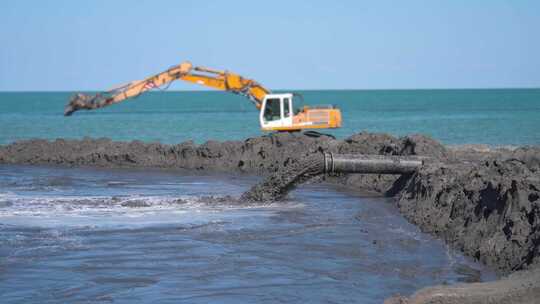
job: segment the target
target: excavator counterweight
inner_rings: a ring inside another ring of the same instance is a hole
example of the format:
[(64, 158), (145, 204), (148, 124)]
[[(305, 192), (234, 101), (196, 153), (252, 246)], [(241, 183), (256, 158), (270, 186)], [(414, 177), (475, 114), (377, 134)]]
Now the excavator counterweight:
[(269, 131), (294, 131), (306, 129), (337, 128), (341, 126), (341, 111), (334, 107), (305, 107), (297, 109), (293, 107), (293, 94), (273, 94), (267, 89), (255, 81), (230, 72), (203, 67), (195, 67), (189, 62), (184, 62), (165, 71), (142, 80), (133, 81), (125, 85), (91, 96), (79, 93), (72, 96), (64, 111), (66, 117), (81, 109), (92, 110), (104, 107), (121, 102), (127, 99), (136, 97), (149, 90), (156, 89), (169, 84), (175, 80), (181, 80), (220, 90), (227, 91), (247, 97), (260, 111), (259, 119), (262, 130)]

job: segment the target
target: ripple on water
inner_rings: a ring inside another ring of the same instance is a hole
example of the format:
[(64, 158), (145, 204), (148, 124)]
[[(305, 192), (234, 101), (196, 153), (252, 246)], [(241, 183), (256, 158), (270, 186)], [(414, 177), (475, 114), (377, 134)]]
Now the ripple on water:
[[(3, 303), (84, 302), (136, 302), (142, 299), (152, 302), (224, 303), (307, 302), (347, 302), (380, 303), (384, 298), (396, 293), (407, 294), (426, 285), (486, 279), (485, 269), (420, 231), (401, 217), (392, 203), (382, 199), (360, 197), (335, 191), (327, 185), (304, 186), (292, 193), (288, 201), (263, 206), (240, 204), (236, 198), (256, 182), (256, 178), (189, 176), (181, 174), (123, 170), (41, 169), (12, 170), (8, 178), (16, 181), (38, 175), (43, 182), (50, 175), (65, 175), (72, 185), (60, 185), (58, 190), (27, 190), (13, 186), (5, 187), (0, 197), (0, 268), (5, 279), (0, 286)], [(6, 185), (4, 177), (0, 174), (0, 184)]]

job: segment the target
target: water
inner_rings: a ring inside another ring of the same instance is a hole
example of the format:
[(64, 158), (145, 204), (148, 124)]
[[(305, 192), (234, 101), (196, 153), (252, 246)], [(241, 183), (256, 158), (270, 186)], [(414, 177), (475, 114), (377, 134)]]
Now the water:
[(391, 201), (379, 198), (370, 198), (325, 185), (303, 186), (292, 194), (289, 200), (264, 207), (238, 205), (226, 199), (216, 203), (204, 203), (198, 198), (208, 195), (237, 197), (257, 181), (258, 177), (231, 175), (212, 175), (178, 171), (120, 170), (18, 166), (0, 166), (0, 291), (3, 303), (141, 302), (160, 303), (381, 303), (383, 299), (396, 293), (407, 294), (427, 285), (495, 279), (494, 274), (420, 231), (401, 217)]
[[(409, 294), (422, 287), (436, 284), (495, 279), (493, 273), (418, 230), (402, 218), (391, 200), (367, 197), (328, 185), (303, 186), (292, 193), (287, 201), (263, 207), (237, 205), (225, 195), (238, 196), (257, 182), (259, 177), (169, 171), (36, 167), (0, 165), (0, 294), (4, 303), (112, 302), (207, 303), (330, 302), (377, 303), (396, 293)], [(0, 93), (0, 144), (31, 138), (58, 138), (109, 137), (115, 140), (137, 140), (175, 143), (192, 139), (196, 141), (241, 139), (260, 135), (256, 111), (245, 98), (221, 92), (168, 92), (151, 93), (99, 111), (81, 112), (67, 119), (61, 115), (71, 93), (5, 93)], [(310, 91), (303, 92), (307, 104), (337, 104), (343, 110), (344, 128), (329, 131), (340, 138), (363, 130), (401, 135), (423, 132), (448, 144), (481, 143), (493, 145), (540, 144), (540, 89), (515, 90)], [(210, 203), (200, 197), (210, 195), (221, 197), (221, 201)]]
[[(129, 140), (157, 141), (168, 143), (176, 143), (191, 139), (199, 143), (212, 139), (216, 140), (243, 139), (247, 137), (262, 135), (258, 123), (258, 114), (250, 102), (243, 97), (223, 92), (153, 92), (102, 110), (76, 113), (73, 117), (66, 118), (62, 116), (64, 106), (72, 93), (0, 93), (0, 143), (8, 143), (16, 140), (34, 138), (58, 138), (107, 137), (117, 140)], [(481, 143), (492, 145), (509, 145), (540, 144), (540, 89), (487, 89), (483, 90), (390, 90), (358, 91), (307, 91), (303, 93), (306, 104), (336, 104), (342, 109), (344, 125), (341, 129), (328, 131), (338, 137), (345, 137), (360, 131), (383, 132), (398, 135), (417, 133), (427, 134), (447, 144)]]

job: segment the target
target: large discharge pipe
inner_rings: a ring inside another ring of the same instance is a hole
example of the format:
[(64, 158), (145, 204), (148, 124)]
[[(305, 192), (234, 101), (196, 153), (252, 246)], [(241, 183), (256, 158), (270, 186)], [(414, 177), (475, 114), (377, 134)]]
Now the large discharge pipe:
[(418, 157), (388, 156), (378, 155), (360, 155), (324, 153), (324, 173), (350, 173), (373, 174), (406, 174), (416, 172), (423, 164), (425, 159)]
[(370, 174), (410, 174), (416, 172), (423, 164), (428, 159), (416, 156), (395, 156), (348, 154), (340, 154), (324, 153), (323, 155), (317, 154), (310, 156), (277, 171), (255, 186), (241, 196), (241, 201), (262, 202), (267, 202), (276, 201), (282, 199), (293, 189), (298, 185), (320, 174), (345, 173)]

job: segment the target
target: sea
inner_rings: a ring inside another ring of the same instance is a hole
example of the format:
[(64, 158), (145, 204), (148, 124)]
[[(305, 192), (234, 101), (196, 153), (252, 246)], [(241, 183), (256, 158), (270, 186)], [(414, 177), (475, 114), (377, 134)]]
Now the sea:
[[(54, 139), (59, 138), (107, 137), (116, 140), (129, 141), (137, 139), (148, 142), (177, 143), (188, 140), (202, 143), (208, 140), (239, 140), (264, 134), (259, 128), (258, 111), (245, 97), (218, 91), (165, 92), (148, 93), (116, 105), (93, 111), (80, 111), (69, 117), (63, 117), (63, 109), (73, 92), (0, 92), (0, 145), (19, 140), (34, 138)], [(388, 133), (397, 136), (420, 133), (428, 135), (446, 144), (485, 144), (493, 146), (508, 145), (540, 145), (540, 89), (464, 89), (460, 90), (347, 90), (297, 91), (304, 97), (296, 101), (295, 106), (328, 104), (335, 105), (342, 110), (343, 128), (324, 131), (339, 138), (345, 138), (360, 131)]]
[[(52, 166), (0, 165), (0, 303), (381, 303), (393, 294), (408, 295), (425, 286), (495, 280), (497, 273), (408, 222), (401, 216), (392, 199), (369, 195), (336, 185), (310, 184), (300, 186), (283, 201), (262, 206), (237, 204), (234, 199), (263, 178), (235, 173), (198, 172), (175, 169), (120, 169)], [(51, 139), (60, 138), (108, 137), (114, 140), (174, 143), (190, 140), (200, 143), (210, 140), (238, 140), (265, 134), (259, 130), (257, 113), (252, 105), (242, 97), (219, 92), (154, 92), (98, 111), (80, 111), (69, 117), (63, 117), (63, 107), (73, 93), (57, 92), (0, 93), (0, 145), (33, 138)], [(334, 104), (342, 110), (344, 123), (341, 129), (324, 131), (342, 139), (361, 131), (388, 133), (398, 136), (416, 133), (428, 134), (447, 145), (474, 144), (495, 146), (539, 145), (540, 138), (540, 89), (500, 89), (496, 90), (402, 90), (360, 91), (303, 91), (305, 104)]]

